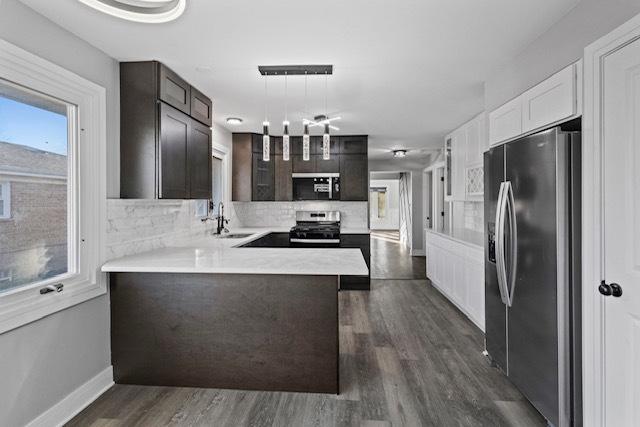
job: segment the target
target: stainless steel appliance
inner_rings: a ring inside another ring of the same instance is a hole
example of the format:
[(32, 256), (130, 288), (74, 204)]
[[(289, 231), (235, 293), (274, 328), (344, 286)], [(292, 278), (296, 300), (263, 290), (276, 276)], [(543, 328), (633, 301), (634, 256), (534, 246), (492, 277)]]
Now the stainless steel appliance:
[(493, 363), (502, 369), (510, 379), (547, 420), (551, 424), (557, 427), (582, 425), (581, 384), (580, 233), (580, 132), (572, 131), (577, 125), (573, 122), (493, 148), (484, 155), (485, 191), (485, 264), (486, 350)]
[(293, 200), (340, 200), (340, 177), (339, 173), (292, 173), (293, 185)]
[(291, 244), (306, 245), (315, 245), (340, 246), (340, 211), (296, 211), (296, 225), (290, 229), (289, 239)]

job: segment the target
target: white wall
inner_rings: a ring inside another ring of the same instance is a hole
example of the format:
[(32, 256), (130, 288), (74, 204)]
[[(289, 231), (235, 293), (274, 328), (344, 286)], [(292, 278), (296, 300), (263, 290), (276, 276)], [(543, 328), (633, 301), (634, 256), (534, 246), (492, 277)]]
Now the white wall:
[(485, 106), (487, 111), (491, 111), (511, 99), (582, 57), (584, 48), (634, 16), (640, 12), (640, 0), (582, 0), (575, 8), (547, 30), (516, 57), (499, 67), (485, 82)]
[(370, 228), (373, 230), (399, 230), (399, 179), (375, 179), (370, 181), (370, 187), (386, 188), (386, 214), (382, 219), (378, 215), (378, 209), (377, 200), (370, 196)]
[[(32, 323), (0, 335), (0, 424), (4, 426), (23, 426), (110, 365), (109, 307), (106, 295), (75, 306)], [(78, 38), (37, 14), (16, 0), (1, 0), (0, 5), (0, 37), (5, 40), (74, 72), (106, 88), (107, 100), (108, 186), (109, 196), (117, 195), (118, 183), (118, 174), (112, 166), (118, 163), (118, 77), (116, 61)]]

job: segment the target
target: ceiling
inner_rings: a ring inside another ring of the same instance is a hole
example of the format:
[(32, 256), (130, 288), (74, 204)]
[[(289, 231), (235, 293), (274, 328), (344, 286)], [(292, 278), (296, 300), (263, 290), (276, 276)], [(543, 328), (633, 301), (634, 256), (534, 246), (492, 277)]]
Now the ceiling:
[[(306, 64), (334, 64), (334, 75), (328, 77), (327, 113), (342, 116), (337, 134), (369, 134), (371, 158), (413, 163), (428, 158), (433, 149), (440, 146), (444, 135), (483, 110), (483, 82), (491, 72), (517, 54), (577, 4), (580, 0), (349, 0), (326, 0), (322, 2), (303, 0), (258, 1), (254, 0), (188, 0), (185, 13), (176, 21), (163, 24), (143, 24), (124, 21), (95, 11), (75, 0), (20, 0), (29, 6), (118, 60), (156, 59), (165, 63), (213, 99), (215, 121), (231, 131), (260, 131), (264, 115), (264, 79), (257, 71), (257, 65)], [(324, 77), (308, 77), (308, 106), (305, 113), (304, 77), (289, 77), (288, 114), (293, 134), (301, 134), (302, 118), (324, 113)], [(269, 77), (268, 82), (268, 115), (274, 134), (281, 132), (279, 124), (284, 118), (284, 77)], [(392, 160), (391, 149), (408, 148), (408, 155), (404, 160)], [(245, 122), (236, 128), (226, 124), (225, 119), (230, 116), (241, 117)]]

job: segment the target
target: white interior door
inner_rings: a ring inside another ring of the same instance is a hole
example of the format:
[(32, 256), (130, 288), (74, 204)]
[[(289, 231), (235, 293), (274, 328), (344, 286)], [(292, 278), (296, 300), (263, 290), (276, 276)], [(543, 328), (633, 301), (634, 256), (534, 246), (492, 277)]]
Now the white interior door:
[(607, 426), (640, 426), (640, 40), (636, 40), (604, 58), (603, 125), (603, 222), (604, 276), (607, 284), (618, 283), (622, 289), (621, 297), (605, 296), (604, 312), (605, 350), (604, 366), (605, 378), (605, 417)]

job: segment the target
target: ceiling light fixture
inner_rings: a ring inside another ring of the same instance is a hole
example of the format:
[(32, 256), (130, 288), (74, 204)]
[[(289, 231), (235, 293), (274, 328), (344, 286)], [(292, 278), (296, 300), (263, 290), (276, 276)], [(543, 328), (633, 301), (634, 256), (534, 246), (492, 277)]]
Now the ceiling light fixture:
[(243, 121), (241, 118), (233, 117), (228, 117), (226, 120), (227, 124), (233, 125), (235, 126), (240, 125), (244, 122)]
[(265, 88), (265, 100), (264, 98), (265, 106), (265, 119), (263, 123), (263, 135), (262, 148), (263, 158), (262, 160), (266, 162), (270, 160), (270, 148), (269, 125), (268, 116), (267, 101), (268, 97), (267, 88), (267, 77), (266, 74), (264, 78)]
[(186, 5), (186, 0), (77, 0), (94, 9), (106, 14), (126, 20), (143, 23), (163, 23), (172, 21), (180, 17), (184, 12)]
[[(310, 142), (309, 127), (309, 123), (307, 120), (303, 120), (303, 125), (304, 129), (303, 134), (303, 161), (310, 161)], [(305, 113), (307, 110), (307, 73), (305, 70)]]
[(393, 150), (393, 154), (394, 158), (402, 158), (406, 157), (407, 151), (408, 150), (401, 149), (399, 150)]
[(288, 116), (288, 95), (287, 78), (287, 74), (285, 71), (285, 119), (283, 122), (283, 128), (282, 149), (283, 161), (289, 161), (290, 147), (289, 125)]
[[(330, 126), (328, 122), (326, 122), (324, 127), (323, 142), (322, 150), (323, 154), (323, 160), (330, 160), (330, 139), (329, 128)], [(327, 98), (328, 76), (325, 71), (325, 117), (327, 117)]]

